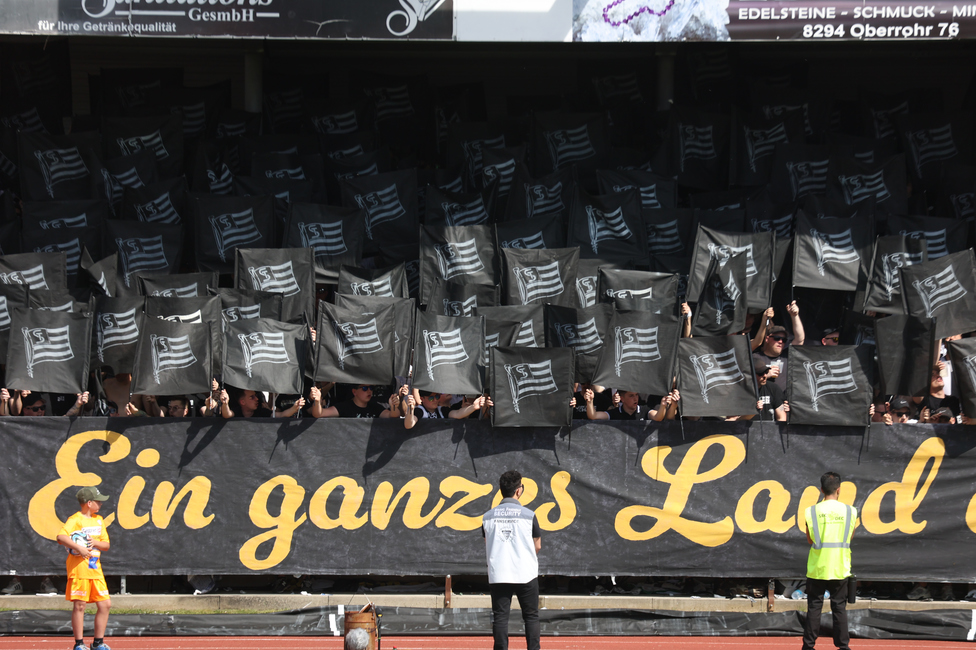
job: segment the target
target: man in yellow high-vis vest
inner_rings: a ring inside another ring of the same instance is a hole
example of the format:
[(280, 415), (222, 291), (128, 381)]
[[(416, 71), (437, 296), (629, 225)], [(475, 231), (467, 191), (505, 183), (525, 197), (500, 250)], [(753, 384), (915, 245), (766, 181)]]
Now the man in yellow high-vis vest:
[(822, 501), (807, 509), (805, 513), (807, 536), (811, 547), (808, 558), (806, 586), (808, 609), (804, 627), (803, 650), (814, 650), (820, 628), (822, 607), (825, 593), (829, 590), (832, 614), (834, 643), (839, 650), (849, 650), (849, 637), (847, 611), (848, 579), (851, 574), (851, 559), (850, 544), (857, 516), (856, 509), (839, 501), (841, 478), (837, 473), (827, 472), (821, 476)]

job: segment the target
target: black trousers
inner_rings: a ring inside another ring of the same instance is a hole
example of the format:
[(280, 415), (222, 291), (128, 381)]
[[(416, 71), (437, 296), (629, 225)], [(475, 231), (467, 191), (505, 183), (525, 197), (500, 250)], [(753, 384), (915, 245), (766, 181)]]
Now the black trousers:
[(848, 619), (846, 610), (848, 591), (848, 580), (819, 580), (807, 578), (806, 588), (808, 607), (807, 615), (804, 626), (803, 645), (803, 650), (814, 650), (821, 626), (821, 616), (825, 591), (829, 591), (832, 614), (832, 624), (833, 640), (836, 647), (841, 650), (849, 650), (849, 640)]
[(531, 581), (523, 584), (507, 583), (494, 583), (489, 585), (492, 605), (492, 629), (494, 641), (493, 650), (508, 650), (508, 632), (511, 603), (513, 595), (518, 598), (525, 627), (527, 650), (540, 650), (539, 589), (538, 577)]

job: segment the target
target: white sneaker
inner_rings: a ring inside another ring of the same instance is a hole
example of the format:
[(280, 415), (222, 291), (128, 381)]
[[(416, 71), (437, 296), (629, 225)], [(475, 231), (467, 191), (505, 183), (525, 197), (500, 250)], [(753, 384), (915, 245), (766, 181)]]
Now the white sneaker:
[(40, 593), (51, 594), (56, 594), (59, 592), (50, 577), (45, 577), (40, 584)]
[(19, 578), (16, 577), (11, 579), (10, 583), (4, 588), (0, 592), (6, 595), (18, 595), (23, 593), (23, 588)]

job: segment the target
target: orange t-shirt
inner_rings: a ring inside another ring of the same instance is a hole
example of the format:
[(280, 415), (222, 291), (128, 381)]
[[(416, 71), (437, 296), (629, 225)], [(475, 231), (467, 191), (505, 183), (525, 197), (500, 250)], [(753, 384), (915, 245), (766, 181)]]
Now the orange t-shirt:
[[(67, 535), (70, 539), (74, 533), (76, 542), (79, 536), (85, 536), (87, 540), (94, 541), (109, 542), (109, 537), (101, 516), (97, 514), (93, 517), (87, 516), (80, 512), (78, 512), (69, 517), (60, 531), (58, 535)], [(81, 579), (104, 579), (98, 550), (93, 549), (93, 557), (95, 561), (95, 568), (90, 568), (88, 560), (77, 554), (74, 550), (68, 549), (66, 564), (68, 578)]]

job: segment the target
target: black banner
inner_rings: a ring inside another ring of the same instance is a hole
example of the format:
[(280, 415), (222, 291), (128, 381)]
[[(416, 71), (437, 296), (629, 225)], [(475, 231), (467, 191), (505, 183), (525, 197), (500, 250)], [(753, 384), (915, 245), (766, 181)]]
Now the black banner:
[(960, 425), (900, 425), (851, 428), (716, 422), (580, 424), (573, 427), (503, 430), (475, 421), (430, 421), (405, 434), (401, 422), (338, 420), (156, 420), (151, 427), (136, 419), (8, 418), (0, 437), (5, 452), (0, 463), (0, 507), (6, 531), (0, 544), (0, 570), (21, 575), (57, 574), (64, 571), (64, 551), (53, 540), (63, 520), (78, 508), (73, 496), (79, 485), (96, 485), (111, 498), (103, 507), (113, 548), (104, 559), (107, 574), (267, 573), (436, 575), (485, 573), (480, 517), (499, 498), (496, 483), (501, 472), (515, 467), (524, 475), (524, 502), (536, 512), (543, 530), (540, 573), (570, 575), (802, 576), (808, 547), (802, 525), (804, 509), (819, 499), (819, 474), (833, 469), (845, 479), (840, 498), (856, 504), (861, 520), (853, 542), (853, 567), (860, 579), (974, 582), (976, 573), (970, 558), (976, 526), (976, 439)]
[(2, 5), (5, 20), (1, 32), (109, 36), (203, 36), (328, 38), (450, 40), (454, 38), (454, 0), (361, 0), (355, 3), (339, 0), (189, 0), (177, 4), (155, 0), (3, 0)]

